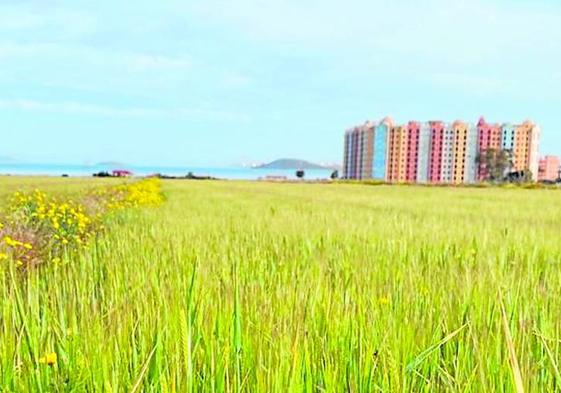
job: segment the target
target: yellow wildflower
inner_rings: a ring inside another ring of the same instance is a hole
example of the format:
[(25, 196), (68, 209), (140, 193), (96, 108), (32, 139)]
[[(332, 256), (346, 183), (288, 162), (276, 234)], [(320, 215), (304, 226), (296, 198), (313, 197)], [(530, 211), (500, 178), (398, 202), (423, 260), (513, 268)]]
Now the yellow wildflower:
[(386, 305), (390, 304), (391, 301), (390, 301), (389, 297), (384, 296), (379, 298), (379, 304), (382, 305)]
[(4, 241), (8, 246), (13, 247), (23, 246), (23, 243), (8, 236), (6, 236), (4, 237)]
[(52, 352), (45, 354), (46, 355), (39, 359), (39, 363), (44, 364), (51, 366), (55, 365), (57, 362), (57, 354), (53, 352)]

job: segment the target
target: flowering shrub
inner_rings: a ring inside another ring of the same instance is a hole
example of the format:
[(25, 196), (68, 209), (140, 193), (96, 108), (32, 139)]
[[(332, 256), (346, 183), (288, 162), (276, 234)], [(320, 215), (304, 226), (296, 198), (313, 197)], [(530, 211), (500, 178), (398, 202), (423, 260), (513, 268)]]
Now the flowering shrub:
[(26, 268), (46, 261), (59, 262), (62, 255), (66, 252), (74, 252), (84, 246), (92, 236), (103, 228), (102, 222), (105, 215), (112, 211), (144, 205), (157, 205), (163, 201), (159, 182), (156, 178), (133, 183), (97, 189), (84, 197), (82, 202), (51, 197), (38, 190), (28, 194), (17, 192), (12, 198), (5, 213), (4, 224), (0, 223), (0, 261), (10, 258), (18, 265)]

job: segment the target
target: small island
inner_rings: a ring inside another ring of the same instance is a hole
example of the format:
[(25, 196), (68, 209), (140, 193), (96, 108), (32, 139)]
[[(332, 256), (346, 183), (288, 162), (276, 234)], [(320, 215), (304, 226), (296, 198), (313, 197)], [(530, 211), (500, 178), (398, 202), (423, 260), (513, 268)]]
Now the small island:
[(293, 159), (286, 158), (282, 159), (278, 159), (269, 163), (256, 166), (252, 167), (255, 169), (278, 169), (282, 170), (297, 169), (307, 170), (316, 169), (324, 169), (328, 170), (331, 169), (336, 169), (332, 167), (324, 166), (307, 161), (299, 159)]

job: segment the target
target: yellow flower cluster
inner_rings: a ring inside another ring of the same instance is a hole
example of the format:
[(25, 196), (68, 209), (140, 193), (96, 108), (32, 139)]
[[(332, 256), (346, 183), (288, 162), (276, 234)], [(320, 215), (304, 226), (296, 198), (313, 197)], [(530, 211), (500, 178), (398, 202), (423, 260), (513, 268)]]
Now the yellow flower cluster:
[[(14, 239), (9, 236), (4, 236), (2, 240), (7, 247), (12, 250), (12, 254), (17, 256), (16, 263), (19, 267), (25, 263), (21, 259), (29, 261), (30, 257), (30, 251), (34, 249), (31, 243), (24, 242)], [(8, 259), (8, 254), (0, 252), (0, 260)]]
[[(1, 251), (1, 248), (0, 250), (0, 261), (2, 261), (8, 258), (8, 255), (4, 252)], [(4, 225), (1, 221), (0, 223), (0, 231), (2, 231), (4, 227)], [(1, 238), (0, 241), (0, 245), (2, 241), (2, 239)]]
[(149, 179), (139, 182), (121, 185), (105, 189), (100, 189), (99, 192), (104, 199), (108, 210), (116, 210), (146, 205), (157, 205), (163, 202), (163, 197), (160, 188), (160, 180), (153, 178), (155, 179)]
[[(8, 254), (6, 252), (2, 252), (1, 248), (0, 251), (0, 262), (8, 258)], [(0, 230), (2, 230), (4, 226), (0, 221)], [(2, 239), (0, 239), (0, 246), (2, 242)]]
[(20, 247), (30, 250), (33, 248), (31, 244), (30, 243), (26, 243), (13, 239), (9, 236), (5, 236), (3, 240), (7, 246), (15, 248)]
[[(93, 232), (93, 221), (87, 214), (83, 205), (72, 200), (63, 201), (55, 198), (50, 198), (43, 192), (37, 190), (30, 194), (16, 193), (12, 199), (8, 212), (13, 224), (29, 229), (36, 234), (42, 234), (41, 238), (49, 247), (52, 254), (59, 254), (66, 248), (71, 247), (76, 248), (83, 244)], [(12, 244), (5, 242), (10, 246), (18, 246), (17, 240)]]
[(101, 188), (95, 191), (92, 199), (90, 194), (84, 198), (84, 203), (79, 203), (72, 200), (62, 200), (50, 197), (38, 190), (28, 194), (19, 192), (14, 195), (8, 207), (6, 225), (0, 224), (0, 261), (7, 259), (10, 255), (17, 265), (30, 265), (49, 260), (53, 262), (59, 262), (63, 253), (67, 251), (74, 251), (85, 245), (90, 237), (103, 228), (102, 222), (104, 216), (108, 211), (143, 205), (157, 205), (163, 201), (159, 182), (156, 178), (112, 187)]
[(26, 256), (33, 249), (33, 245), (26, 241), (21, 241), (14, 238), (6, 234), (6, 226), (0, 222), (0, 262), (8, 259), (12, 255), (17, 265), (20, 266), (24, 264), (23, 260), (27, 260), (30, 258)]

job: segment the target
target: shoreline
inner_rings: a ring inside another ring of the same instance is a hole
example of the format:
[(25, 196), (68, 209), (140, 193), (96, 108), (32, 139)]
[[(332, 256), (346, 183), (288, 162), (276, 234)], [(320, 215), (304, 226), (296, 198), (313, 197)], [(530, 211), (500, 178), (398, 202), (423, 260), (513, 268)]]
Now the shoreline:
[[(139, 177), (158, 176), (174, 178), (195, 177), (214, 178), (228, 180), (257, 180), (265, 178), (280, 178), (297, 180), (296, 170), (270, 169), (238, 168), (191, 168), (143, 167), (128, 167), (124, 169), (132, 173), (133, 176)], [(85, 178), (91, 177), (95, 174), (106, 173), (112, 174), (114, 169), (102, 167), (85, 168), (67, 167), (44, 167), (40, 166), (34, 167), (8, 167), (0, 165), (0, 176), (8, 176), (49, 177), (55, 178), (60, 177)], [(323, 170), (304, 170), (305, 174), (304, 178), (313, 179), (329, 179), (332, 173), (331, 171)]]

